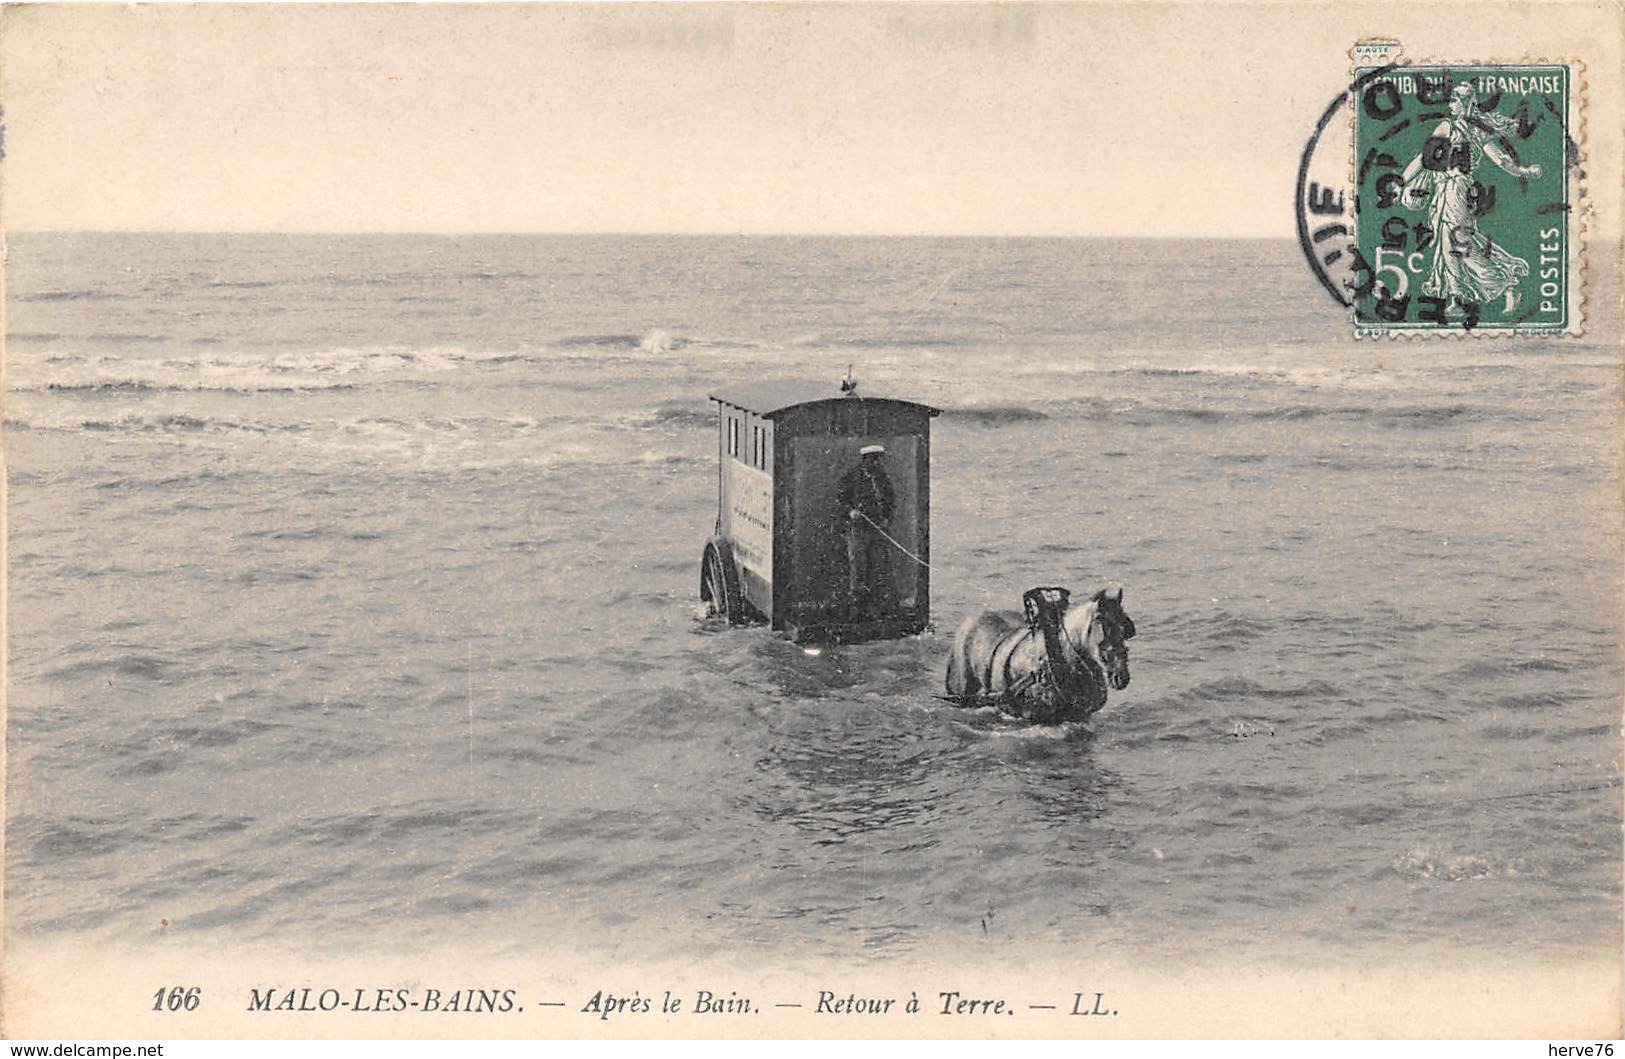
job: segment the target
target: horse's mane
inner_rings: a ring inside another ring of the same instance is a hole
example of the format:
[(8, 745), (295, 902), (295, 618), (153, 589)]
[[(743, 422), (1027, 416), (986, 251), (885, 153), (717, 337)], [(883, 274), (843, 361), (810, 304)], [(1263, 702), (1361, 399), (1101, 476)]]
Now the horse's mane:
[[(1108, 620), (1108, 615), (1104, 614), (1105, 604), (1109, 602), (1118, 607), (1121, 615), (1122, 588), (1114, 583), (1082, 602), (1070, 604), (1062, 619), (1063, 628), (1066, 632), (1066, 639), (1082, 654), (1087, 656), (1088, 633), (1095, 622)], [(1133, 635), (1132, 628), (1125, 637)]]
[(1062, 625), (1067, 634), (1065, 638), (1079, 654), (1087, 656), (1087, 642), (1090, 629), (1098, 617), (1099, 601), (1093, 597), (1083, 602), (1070, 604), (1062, 618)]

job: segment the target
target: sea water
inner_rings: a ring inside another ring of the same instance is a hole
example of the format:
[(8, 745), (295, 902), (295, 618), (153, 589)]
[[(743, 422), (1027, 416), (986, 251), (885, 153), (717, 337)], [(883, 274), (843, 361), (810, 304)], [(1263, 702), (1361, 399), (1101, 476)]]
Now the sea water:
[[(7, 920), (16, 938), (237, 940), (351, 946), (445, 936), (535, 947), (566, 923), (622, 937), (659, 928), (685, 953), (766, 950), (791, 941), (836, 955), (902, 956), (942, 939), (1041, 939), (1177, 952), (1208, 940), (1340, 948), (1432, 941), (1569, 952), (1617, 942), (1621, 911), (1619, 765), (1621, 526), (1614, 448), (1621, 429), (1617, 309), (1595, 296), (1584, 340), (1357, 342), (1290, 242), (903, 239), (22, 234), (9, 239), (6, 413), (10, 623)], [(919, 637), (807, 653), (768, 630), (707, 622), (697, 600), (701, 550), (717, 515), (713, 388), (777, 374), (838, 381), (851, 367), (865, 393), (896, 393), (940, 406), (932, 444), (932, 630)], [(948, 639), (963, 617), (1049, 583), (1089, 592), (1119, 582), (1136, 625), (1131, 685), (1085, 726), (1035, 727), (937, 700)]]

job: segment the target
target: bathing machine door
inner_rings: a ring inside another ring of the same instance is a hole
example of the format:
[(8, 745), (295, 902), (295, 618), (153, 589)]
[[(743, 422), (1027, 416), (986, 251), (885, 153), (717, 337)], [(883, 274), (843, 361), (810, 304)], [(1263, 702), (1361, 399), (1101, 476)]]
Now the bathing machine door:
[[(841, 399), (802, 406), (779, 415), (779, 498), (774, 508), (781, 527), (775, 575), (779, 591), (779, 625), (797, 638), (871, 639), (919, 632), (929, 620), (929, 519), (929, 416), (934, 410), (901, 401)], [(874, 547), (877, 568), (872, 589), (881, 601), (879, 612), (860, 614), (855, 609), (849, 550), (851, 524), (840, 496), (842, 479), (861, 462), (860, 449), (881, 445), (880, 467), (893, 487), (895, 502), (891, 518), (878, 531), (865, 525), (863, 532), (873, 537), (883, 531)]]

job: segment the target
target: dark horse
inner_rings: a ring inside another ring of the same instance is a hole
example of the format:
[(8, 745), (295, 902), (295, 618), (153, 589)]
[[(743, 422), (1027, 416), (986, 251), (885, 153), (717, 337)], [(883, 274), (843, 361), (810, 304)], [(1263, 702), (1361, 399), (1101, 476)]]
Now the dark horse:
[(957, 634), (947, 663), (946, 688), (949, 699), (965, 705), (995, 705), (1008, 714), (1046, 724), (1085, 719), (1105, 706), (1108, 689), (1123, 690), (1130, 681), (1127, 641), (1136, 635), (1134, 624), (1122, 607), (1123, 589), (1110, 585), (1081, 604), (1072, 604), (1065, 589), (1035, 589), (1024, 596), (1028, 613), (987, 612), (966, 620)]

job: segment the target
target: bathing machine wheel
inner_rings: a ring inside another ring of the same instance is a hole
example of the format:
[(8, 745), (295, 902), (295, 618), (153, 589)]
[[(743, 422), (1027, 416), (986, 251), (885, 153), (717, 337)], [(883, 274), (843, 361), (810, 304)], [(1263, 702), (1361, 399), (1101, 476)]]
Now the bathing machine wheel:
[(731, 625), (740, 625), (746, 621), (745, 606), (740, 589), (737, 569), (734, 563), (731, 545), (723, 538), (714, 538), (706, 544), (702, 558), (700, 596), (706, 607), (708, 616), (721, 618)]

